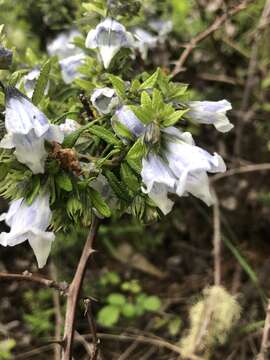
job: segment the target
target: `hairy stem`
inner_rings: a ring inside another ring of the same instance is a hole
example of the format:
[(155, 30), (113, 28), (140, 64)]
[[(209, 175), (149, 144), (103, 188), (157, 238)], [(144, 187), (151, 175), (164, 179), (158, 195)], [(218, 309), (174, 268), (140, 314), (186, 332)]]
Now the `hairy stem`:
[(73, 279), (70, 285), (67, 298), (67, 303), (63, 342), (62, 360), (72, 360), (72, 352), (74, 336), (75, 327), (76, 313), (79, 296), (88, 262), (91, 255), (94, 251), (92, 247), (95, 238), (97, 233), (98, 227), (98, 220), (94, 215), (91, 226), (91, 227), (80, 259)]

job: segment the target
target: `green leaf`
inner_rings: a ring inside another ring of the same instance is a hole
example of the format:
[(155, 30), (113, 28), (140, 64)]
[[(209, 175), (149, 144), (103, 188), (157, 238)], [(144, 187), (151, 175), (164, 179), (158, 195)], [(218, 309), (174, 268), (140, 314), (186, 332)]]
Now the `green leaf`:
[(8, 173), (9, 168), (8, 167), (6, 164), (2, 163), (1, 165), (0, 163), (0, 181), (1, 181), (5, 178)]
[(97, 136), (106, 142), (117, 146), (121, 146), (122, 144), (111, 131), (108, 130), (101, 126), (97, 125), (94, 125), (89, 128), (89, 132)]
[(163, 97), (160, 91), (156, 89), (154, 89), (152, 99), (152, 108), (155, 109), (156, 113), (161, 110), (164, 105), (164, 102)]
[(44, 95), (45, 90), (48, 82), (51, 66), (51, 61), (49, 58), (43, 65), (41, 69), (39, 77), (37, 80), (33, 94), (32, 99), (32, 101), (34, 105), (38, 105), (42, 99)]
[(122, 307), (121, 312), (122, 313), (124, 317), (129, 318), (133, 318), (136, 314), (136, 308), (134, 304), (130, 303), (127, 303)]
[(183, 110), (178, 110), (173, 113), (166, 119), (162, 122), (162, 125), (166, 127), (172, 126), (176, 124), (182, 117), (185, 113), (189, 111), (189, 109), (185, 109)]
[(130, 202), (130, 197), (128, 193), (125, 185), (121, 182), (120, 182), (116, 176), (112, 171), (108, 170), (106, 170), (104, 175), (105, 175), (112, 189), (118, 197), (126, 202)]
[(102, 197), (99, 192), (95, 190), (92, 188), (90, 188), (89, 191), (90, 198), (92, 202), (93, 207), (103, 216), (106, 217), (110, 217), (111, 215), (111, 210)]
[(127, 185), (129, 189), (130, 189), (134, 192), (137, 192), (140, 188), (140, 184), (137, 177), (134, 173), (130, 166), (129, 167), (128, 163), (123, 162), (121, 165), (120, 173), (122, 181)]
[(145, 107), (150, 106), (148, 107), (152, 108), (152, 101), (150, 95), (145, 91), (144, 90), (141, 94), (141, 104)]
[(84, 79), (76, 78), (78, 79), (75, 79), (74, 83), (80, 87), (82, 89), (86, 91), (90, 91), (93, 90), (94, 87), (92, 82), (89, 81)]
[(153, 88), (157, 81), (160, 73), (160, 69), (158, 68), (155, 73), (150, 76), (150, 77), (140, 85), (139, 90), (141, 90)]
[(149, 108), (141, 107), (142, 106), (129, 105), (129, 107), (143, 124), (148, 124), (153, 121), (152, 120), (153, 113), (152, 108), (148, 107)]
[(148, 311), (155, 311), (159, 310), (161, 306), (161, 302), (159, 298), (156, 296), (147, 296), (143, 304), (144, 309)]
[(65, 173), (63, 172), (59, 174), (58, 174), (55, 179), (58, 186), (60, 188), (65, 191), (70, 192), (72, 191), (73, 187), (70, 177)]
[(123, 138), (121, 137), (131, 140), (133, 140), (133, 135), (126, 126), (117, 120), (117, 118), (113, 118), (112, 121), (112, 126), (116, 134), (119, 138)]
[(103, 5), (102, 2), (98, 2), (94, 3), (82, 3), (82, 7), (85, 8), (83, 9), (90, 13), (95, 12), (103, 17), (107, 16), (106, 15), (106, 9), (101, 5)]
[(116, 306), (110, 305), (108, 305), (104, 307), (98, 312), (97, 320), (99, 324), (105, 327), (110, 327), (114, 325), (118, 322), (120, 315), (120, 308)]
[(171, 336), (176, 336), (179, 332), (181, 328), (182, 324), (182, 320), (178, 317), (175, 317), (169, 321), (168, 328), (169, 332)]
[(121, 307), (126, 303), (126, 298), (123, 294), (117, 293), (112, 293), (108, 296), (107, 301), (110, 305), (113, 305)]
[(114, 88), (117, 94), (120, 98), (124, 98), (125, 97), (126, 87), (125, 82), (119, 77), (112, 74), (109, 74), (108, 77)]
[(143, 144), (142, 139), (139, 138), (130, 149), (125, 158), (128, 163), (132, 169), (136, 171), (139, 175), (141, 172), (142, 164), (142, 159), (145, 154), (145, 148)]
[(40, 177), (38, 176), (34, 176), (33, 179), (32, 186), (32, 191), (27, 195), (26, 200), (27, 204), (30, 205), (31, 205), (38, 194), (40, 189)]

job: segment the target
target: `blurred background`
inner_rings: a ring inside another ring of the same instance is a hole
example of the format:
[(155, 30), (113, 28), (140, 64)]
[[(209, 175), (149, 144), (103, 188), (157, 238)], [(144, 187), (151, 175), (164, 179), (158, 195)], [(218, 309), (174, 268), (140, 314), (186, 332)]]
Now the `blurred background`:
[[(226, 160), (229, 172), (210, 178), (219, 203), (215, 207), (208, 208), (200, 201), (191, 197), (178, 199), (173, 212), (155, 224), (144, 226), (127, 217), (119, 221), (107, 220), (102, 225), (95, 247), (97, 251), (89, 266), (83, 289), (83, 297), (94, 297), (93, 306), (101, 341), (100, 359), (142, 360), (153, 359), (182, 359), (179, 349), (187, 346), (200, 306), (210, 299), (221, 304), (219, 324), (208, 322), (202, 335), (197, 337), (192, 359), (246, 360), (255, 358), (260, 351), (267, 299), (270, 295), (270, 242), (269, 138), (270, 132), (270, 2), (266, 0), (246, 1), (226, 0), (145, 0), (136, 20), (130, 19), (130, 25), (137, 23), (146, 30), (151, 31), (148, 26), (148, 17), (173, 21), (172, 30), (155, 49), (150, 50), (145, 61), (141, 59), (134, 66), (136, 71), (146, 70), (152, 73), (158, 65), (168, 73), (173, 72), (175, 81), (191, 84), (193, 98), (212, 100), (226, 99), (232, 103), (233, 110), (228, 113), (235, 128), (227, 134), (218, 133), (212, 126), (190, 127), (197, 143), (212, 152), (217, 151)], [(52, 343), (61, 330), (64, 312), (64, 298), (51, 289), (42, 289), (30, 283), (14, 282), (1, 282), (0, 309), (0, 359), (6, 360), (39, 359), (58, 359), (57, 344)], [(14, 71), (22, 63), (29, 67), (29, 47), (39, 60), (46, 51), (46, 44), (60, 32), (75, 26), (84, 29), (93, 21), (91, 13), (85, 16), (87, 1), (69, 0), (0, 0), (0, 24), (5, 24), (6, 45), (14, 50)], [(42, 272), (44, 276), (64, 281), (71, 280), (82, 249), (85, 233), (81, 231), (58, 236), (50, 259), (50, 263)], [(37, 271), (32, 252), (27, 244), (16, 248), (0, 248), (0, 270), (14, 272)], [(82, 301), (78, 315), (74, 359), (89, 359), (89, 329)], [(232, 312), (239, 319), (233, 327), (226, 323)], [(212, 284), (221, 285), (228, 291), (223, 294), (221, 288), (211, 295)], [(129, 7), (137, 2), (126, 1), (125, 17), (129, 18)], [(190, 52), (182, 65), (180, 56), (190, 46)], [(5, 77), (5, 72), (0, 70), (0, 79)], [(2, 201), (1, 207), (3, 212), (7, 205)], [(236, 298), (241, 308), (235, 302)], [(222, 330), (220, 335), (218, 325)]]

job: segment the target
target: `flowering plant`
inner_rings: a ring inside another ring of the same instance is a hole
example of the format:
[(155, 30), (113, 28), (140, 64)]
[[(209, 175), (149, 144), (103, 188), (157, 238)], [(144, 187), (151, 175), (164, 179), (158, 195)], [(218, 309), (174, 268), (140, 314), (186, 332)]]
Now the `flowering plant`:
[[(3, 105), (3, 118), (4, 131), (0, 144), (0, 195), (10, 202), (9, 211), (0, 217), (10, 228), (10, 232), (0, 233), (0, 245), (13, 246), (28, 240), (35, 254), (39, 268), (45, 266), (56, 233), (80, 227), (90, 227), (95, 232), (97, 219), (122, 216), (127, 213), (144, 223), (150, 223), (171, 212), (177, 197), (192, 195), (211, 206), (215, 200), (209, 184), (208, 173), (224, 172), (226, 167), (222, 157), (216, 153), (212, 154), (197, 146), (187, 124), (210, 124), (223, 133), (231, 130), (233, 126), (225, 113), (232, 108), (228, 100), (212, 101), (191, 101), (188, 85), (172, 81), (172, 77), (162, 67), (150, 72), (142, 71), (135, 66), (137, 57), (145, 60), (156, 44), (164, 42), (171, 29), (170, 21), (150, 20), (150, 30), (142, 29), (137, 26), (129, 27), (121, 13), (117, 14), (113, 1), (107, 12), (105, 6), (96, 7), (90, 2), (86, 10), (91, 11), (95, 8), (99, 16), (99, 23), (91, 29), (87, 26), (61, 34), (47, 45), (48, 54), (43, 62), (25, 72), (18, 70), (8, 75), (1, 85), (5, 101)], [(1, 52), (3, 67), (10, 62), (10, 51)], [(74, 333), (67, 322), (65, 336), (69, 339), (69, 330)], [(30, 63), (35, 63), (35, 55), (29, 53)], [(85, 259), (91, 255), (89, 248)]]

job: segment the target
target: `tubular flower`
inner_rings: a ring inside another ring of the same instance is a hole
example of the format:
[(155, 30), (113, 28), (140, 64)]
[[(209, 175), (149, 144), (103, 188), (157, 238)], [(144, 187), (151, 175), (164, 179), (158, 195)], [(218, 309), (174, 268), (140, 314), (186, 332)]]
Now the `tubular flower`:
[(134, 42), (132, 35), (128, 32), (124, 26), (115, 20), (107, 17), (104, 21), (97, 25), (95, 29), (90, 30), (87, 36), (85, 43), (85, 47), (92, 49), (98, 48), (105, 69), (109, 68), (111, 62), (113, 58), (118, 52), (122, 47), (132, 47)]
[[(37, 68), (32, 69), (27, 75), (23, 76), (22, 80), (24, 87), (26, 93), (29, 98), (31, 98), (34, 92), (36, 82), (39, 77), (40, 73), (40, 70)], [(47, 95), (49, 90), (49, 84), (47, 84), (47, 86), (45, 90), (45, 95)]]
[(187, 105), (190, 109), (187, 114), (192, 120), (198, 123), (206, 124), (210, 124), (214, 125), (217, 130), (224, 133), (230, 131), (234, 126), (230, 122), (226, 115), (226, 112), (232, 109), (231, 104), (226, 100), (221, 100), (216, 102), (212, 101), (190, 101)]
[(128, 108), (129, 107), (125, 105), (120, 108), (120, 109), (116, 111), (115, 116), (116, 119), (123, 125), (136, 137), (138, 137), (142, 135), (145, 131), (145, 127), (142, 123), (136, 116), (133, 111), (132, 111)]
[(116, 94), (115, 90), (107, 87), (104, 88), (96, 89), (93, 93), (91, 97), (91, 101), (93, 105), (98, 111), (101, 114), (109, 114), (113, 109), (119, 105), (119, 99)]
[(38, 263), (38, 267), (41, 268), (45, 266), (48, 257), (51, 249), (51, 245), (55, 238), (54, 233), (46, 231), (46, 230), (50, 223), (51, 217), (51, 211), (49, 207), (49, 194), (38, 195), (32, 204), (28, 206), (23, 198), (11, 202), (8, 212), (1, 215), (0, 217), (0, 221), (5, 220), (6, 224), (10, 227), (10, 233), (2, 232), (0, 235), (0, 244), (4, 246), (15, 246), (27, 240), (32, 248)]
[(139, 51), (143, 60), (146, 60), (147, 58), (149, 48), (150, 49), (152, 49), (156, 47), (157, 45), (158, 38), (152, 35), (148, 32), (143, 29), (139, 28), (136, 28), (134, 32), (134, 36), (136, 40), (135, 43), (135, 47), (138, 48)]
[(50, 124), (46, 116), (36, 107), (21, 93), (16, 88), (6, 88), (6, 110), (5, 125), (7, 133), (0, 143), (0, 147), (8, 149), (16, 148), (15, 155), (18, 161), (29, 167), (34, 174), (40, 173), (44, 173), (44, 166), (47, 155), (44, 144), (45, 140), (50, 141), (62, 142), (64, 136), (61, 132), (58, 126)]
[[(209, 186), (208, 173), (224, 172), (226, 168), (225, 164), (222, 158), (217, 154), (212, 155), (196, 145), (190, 132), (182, 132), (173, 126), (166, 128), (161, 128), (159, 137), (162, 145), (159, 151), (150, 150), (145, 158), (142, 159), (142, 167), (141, 174), (143, 185), (142, 191), (148, 194), (165, 215), (169, 213), (173, 206), (173, 201), (167, 197), (169, 193), (178, 195), (180, 197), (191, 194), (205, 202), (208, 206), (214, 203), (214, 198)], [(119, 121), (128, 128), (133, 135), (137, 137), (147, 133), (147, 127), (145, 127), (131, 110), (124, 106), (116, 114)], [(151, 141), (155, 143), (155, 138)]]
[(75, 37), (81, 36), (77, 30), (74, 29), (68, 32), (63, 32), (58, 35), (54, 40), (47, 45), (47, 50), (50, 56), (59, 56), (59, 63), (61, 70), (63, 80), (66, 84), (70, 84), (73, 80), (81, 76), (77, 68), (84, 64), (85, 55), (83, 51), (73, 43)]
[(80, 128), (81, 126), (78, 122), (72, 119), (69, 119), (67, 118), (64, 123), (60, 124), (59, 127), (61, 131), (64, 135), (65, 136), (69, 135)]

